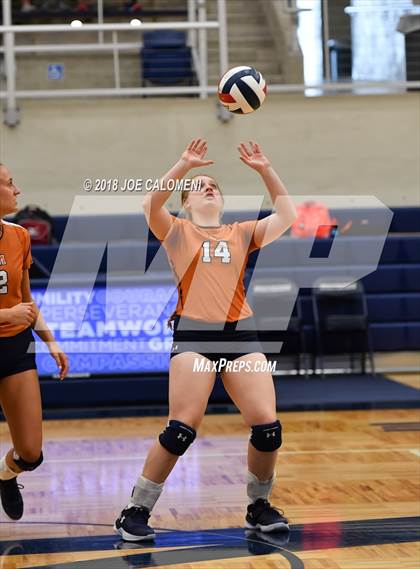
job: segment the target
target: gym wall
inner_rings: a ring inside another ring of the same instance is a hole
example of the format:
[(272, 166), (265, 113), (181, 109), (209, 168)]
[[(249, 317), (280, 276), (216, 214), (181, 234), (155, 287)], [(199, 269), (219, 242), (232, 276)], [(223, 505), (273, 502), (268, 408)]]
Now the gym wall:
[[(214, 96), (204, 100), (185, 98), (143, 98), (88, 100), (21, 101), (22, 121), (14, 130), (1, 126), (1, 161), (6, 163), (24, 194), (20, 203), (35, 203), (49, 210), (53, 214), (68, 214), (75, 195), (85, 195), (81, 184), (85, 178), (115, 178), (122, 181), (127, 178), (159, 178), (178, 157), (187, 143), (194, 137), (207, 137), (209, 144), (208, 156), (216, 161), (215, 166), (204, 169), (218, 180), (225, 193), (240, 194), (263, 191), (263, 186), (257, 175), (239, 160), (236, 146), (240, 141), (257, 140), (270, 159), (292, 194), (328, 195), (375, 195), (387, 205), (419, 205), (419, 132), (420, 106), (417, 92), (385, 96), (360, 96), (334, 95), (311, 98), (300, 95), (270, 95), (262, 109), (250, 116), (236, 116), (228, 125), (217, 121)], [(127, 200), (123, 196), (118, 202), (118, 212), (132, 211), (137, 205), (137, 198)], [(169, 205), (176, 210), (179, 203), (177, 194)], [(242, 204), (235, 200), (235, 209), (239, 209)]]

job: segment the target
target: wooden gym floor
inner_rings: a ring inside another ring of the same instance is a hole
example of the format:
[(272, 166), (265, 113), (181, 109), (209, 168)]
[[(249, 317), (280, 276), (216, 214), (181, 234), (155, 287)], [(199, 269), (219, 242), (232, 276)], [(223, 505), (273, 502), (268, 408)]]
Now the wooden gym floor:
[[(245, 487), (247, 432), (239, 415), (207, 415), (195, 443), (177, 465), (153, 514), (153, 526), (160, 528), (155, 545), (123, 544), (111, 529), (115, 517), (126, 503), (148, 449), (165, 424), (165, 417), (46, 421), (44, 428), (46, 462), (37, 472), (22, 475), (19, 480), (24, 484), (25, 514), (21, 522), (13, 523), (0, 514), (1, 555), (0, 569), (43, 567), (82, 569), (118, 569), (149, 567), (189, 569), (417, 569), (420, 565), (419, 533), (420, 411), (416, 409), (359, 411), (283, 413), (279, 415), (284, 428), (284, 440), (277, 466), (278, 477), (271, 501), (287, 513), (292, 527), (289, 540), (282, 534), (272, 537), (244, 533), (242, 527), (246, 502)], [(0, 425), (1, 452), (8, 448), (9, 440), (6, 424)]]

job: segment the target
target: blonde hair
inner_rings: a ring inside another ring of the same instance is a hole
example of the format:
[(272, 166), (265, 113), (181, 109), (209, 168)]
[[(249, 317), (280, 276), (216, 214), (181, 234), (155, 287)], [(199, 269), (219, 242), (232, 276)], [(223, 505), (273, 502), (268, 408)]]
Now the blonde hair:
[[(206, 177), (210, 178), (216, 182), (216, 186), (223, 198), (223, 194), (218, 184), (214, 179), (214, 178), (206, 174), (197, 174), (190, 179), (193, 180), (202, 177)], [(177, 315), (176, 314), (176, 308), (167, 321), (167, 326), (173, 331), (173, 327), (172, 323), (175, 319)], [(184, 206), (186, 200), (187, 200), (190, 190), (181, 190), (181, 205)], [(192, 217), (190, 213), (186, 209), (185, 213), (188, 220), (192, 221)], [(222, 212), (219, 218), (219, 223), (221, 220)]]

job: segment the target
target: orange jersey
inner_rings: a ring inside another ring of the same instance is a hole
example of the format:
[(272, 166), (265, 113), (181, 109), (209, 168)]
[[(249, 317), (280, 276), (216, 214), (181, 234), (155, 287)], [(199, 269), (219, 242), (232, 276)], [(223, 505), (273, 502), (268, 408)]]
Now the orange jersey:
[(243, 281), (244, 274), (249, 253), (258, 248), (255, 244), (253, 235), (257, 221), (236, 222), (216, 228), (206, 228), (198, 226), (188, 220), (172, 216), (172, 226), (162, 243), (168, 254), (169, 261), (177, 281), (179, 295), (176, 310), (177, 315), (208, 322), (231, 322), (252, 316), (252, 311), (246, 299)]
[[(27, 230), (20, 226), (15, 224), (3, 221), (3, 234), (0, 240), (0, 310), (11, 308), (23, 302), (22, 291), (22, 286), (23, 272), (29, 269), (32, 262), (30, 236)], [(24, 325), (18, 326), (5, 323), (0, 325), (0, 337), (12, 337), (23, 331), (28, 326)]]

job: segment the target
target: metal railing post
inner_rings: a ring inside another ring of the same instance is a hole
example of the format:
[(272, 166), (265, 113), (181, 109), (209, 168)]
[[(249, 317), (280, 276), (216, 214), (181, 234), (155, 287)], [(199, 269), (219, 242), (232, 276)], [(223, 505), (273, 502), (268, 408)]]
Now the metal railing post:
[[(97, 0), (97, 8), (98, 24), (103, 24), (104, 22), (104, 9), (103, 0)], [(99, 44), (104, 42), (104, 32), (99, 30), (98, 35), (98, 40)]]
[[(198, 54), (197, 29), (190, 29), (188, 32), (188, 44), (191, 50), (192, 57), (194, 70), (198, 79), (200, 76), (200, 63)], [(188, 21), (191, 23), (197, 23), (197, 0), (188, 0)]]
[[(197, 11), (196, 0), (188, 0), (188, 22), (197, 22)], [(188, 31), (188, 45), (193, 49), (197, 49), (197, 35), (196, 30), (192, 29)]]
[[(220, 78), (224, 75), (229, 68), (228, 40), (227, 31), (227, 23), (226, 4), (225, 0), (217, 0), (217, 17), (219, 25), (218, 31), (219, 37), (219, 65), (220, 69), (219, 72)], [(217, 116), (222, 123), (227, 123), (232, 120), (233, 116), (218, 100), (217, 106), (218, 110)]]
[(328, 82), (331, 81), (331, 69), (329, 53), (329, 48), (328, 44), (329, 40), (329, 23), (328, 4), (328, 0), (323, 0), (322, 9), (322, 14), (323, 36), (323, 48), (324, 66), (325, 78)]
[(229, 68), (228, 44), (227, 27), (226, 1), (224, 0), (217, 0), (218, 19), (219, 25), (219, 53), (220, 75), (221, 77)]
[[(16, 104), (16, 70), (14, 46), (14, 31), (9, 31), (4, 33), (4, 46), (5, 52), (4, 56), (6, 80), (6, 102), (4, 110), (4, 123), (8, 126), (16, 126), (19, 122), (20, 114)], [(12, 26), (12, 15), (11, 0), (3, 0), (3, 25)]]
[[(199, 60), (200, 64), (199, 75), (199, 81), (201, 89), (200, 94), (200, 98), (203, 99), (207, 98), (208, 94), (206, 89), (208, 85), (208, 61), (207, 34), (206, 29), (203, 28), (198, 31), (199, 53)], [(207, 18), (206, 5), (206, 0), (198, 0), (198, 22), (205, 22)]]
[(112, 40), (114, 47), (113, 53), (114, 75), (114, 81), (116, 90), (121, 88), (120, 70), (119, 51), (117, 46), (118, 44), (118, 32), (113, 30), (112, 35)]

